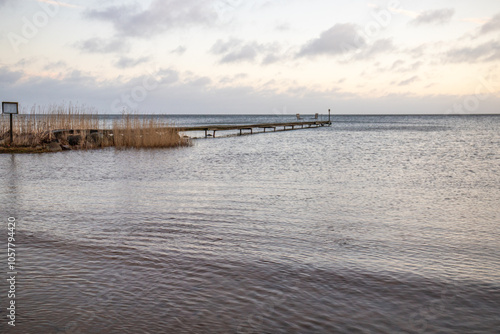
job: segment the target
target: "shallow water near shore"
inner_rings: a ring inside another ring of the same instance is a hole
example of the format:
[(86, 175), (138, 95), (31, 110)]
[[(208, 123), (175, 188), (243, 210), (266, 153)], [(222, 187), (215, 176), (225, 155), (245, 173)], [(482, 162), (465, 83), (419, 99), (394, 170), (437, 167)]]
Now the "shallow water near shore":
[[(17, 224), (16, 328), (8, 327), (5, 315), (0, 322), (1, 333), (416, 333), (496, 333), (500, 325), (500, 136), (500, 116), (336, 116), (331, 127), (232, 137), (195, 140), (193, 146), (179, 149), (70, 151), (61, 153), (0, 156), (0, 184), (1, 218), (5, 227), (9, 216), (15, 217)], [(294, 121), (288, 116), (174, 116), (175, 125), (254, 123)], [(5, 279), (1, 279), (0, 292), (3, 296), (9, 290)], [(0, 243), (6, 249), (7, 231), (6, 226)], [(7, 267), (7, 259), (3, 251), (1, 267)], [(2, 298), (0, 307), (5, 311), (8, 300)]]

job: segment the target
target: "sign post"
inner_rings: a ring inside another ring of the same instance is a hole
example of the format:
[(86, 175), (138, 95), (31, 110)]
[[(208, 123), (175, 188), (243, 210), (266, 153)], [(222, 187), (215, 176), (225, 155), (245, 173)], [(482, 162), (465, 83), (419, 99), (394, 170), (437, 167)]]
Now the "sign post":
[(12, 145), (13, 141), (13, 114), (18, 114), (18, 102), (2, 102), (2, 113), (11, 115), (10, 116), (10, 142)]

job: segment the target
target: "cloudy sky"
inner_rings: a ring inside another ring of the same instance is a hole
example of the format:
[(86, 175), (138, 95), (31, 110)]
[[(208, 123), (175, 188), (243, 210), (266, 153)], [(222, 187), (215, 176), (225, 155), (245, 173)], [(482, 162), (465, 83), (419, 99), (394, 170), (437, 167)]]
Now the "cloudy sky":
[(298, 0), (132, 0), (128, 1), (100, 0), (0, 0), (0, 99), (18, 101), (24, 106), (70, 103), (92, 106), (103, 113), (137, 112), (142, 113), (198, 114), (207, 113), (324, 113), (330, 108), (337, 114), (412, 113), (427, 114), (500, 113), (500, 2), (496, 0), (386, 0), (382, 1)]

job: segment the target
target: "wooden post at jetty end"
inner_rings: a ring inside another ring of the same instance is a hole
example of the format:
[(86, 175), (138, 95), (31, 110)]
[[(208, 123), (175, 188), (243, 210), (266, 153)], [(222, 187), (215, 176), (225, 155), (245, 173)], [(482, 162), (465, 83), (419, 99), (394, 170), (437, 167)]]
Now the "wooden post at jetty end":
[(328, 122), (331, 123), (330, 116), (330, 109), (328, 109), (329, 117), (328, 118)]

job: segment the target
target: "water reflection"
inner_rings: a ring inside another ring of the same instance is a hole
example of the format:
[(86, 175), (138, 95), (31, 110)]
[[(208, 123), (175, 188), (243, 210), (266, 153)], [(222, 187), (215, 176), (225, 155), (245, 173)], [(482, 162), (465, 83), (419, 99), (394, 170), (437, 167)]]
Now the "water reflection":
[(19, 179), (20, 170), (20, 165), (18, 162), (19, 157), (15, 154), (10, 154), (8, 155), (3, 155), (1, 159), (5, 162), (2, 165), (2, 183), (4, 184), (2, 187), (2, 191), (0, 191), (2, 205), (7, 212), (6, 213), (11, 216), (16, 217), (19, 209), (22, 206)]

